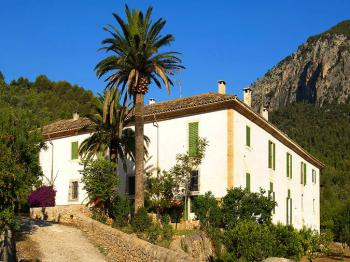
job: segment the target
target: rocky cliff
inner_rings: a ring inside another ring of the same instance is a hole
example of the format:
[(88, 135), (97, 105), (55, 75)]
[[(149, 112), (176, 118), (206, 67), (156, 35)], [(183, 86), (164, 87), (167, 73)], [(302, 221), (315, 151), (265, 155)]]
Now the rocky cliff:
[(310, 37), (307, 42), (300, 46), (294, 54), (285, 58), (265, 74), (265, 76), (255, 82), (251, 87), (253, 91), (253, 105), (255, 109), (259, 108), (261, 104), (268, 104), (271, 111), (293, 102), (300, 102), (305, 101), (316, 105), (321, 106), (327, 103), (344, 103), (348, 101), (350, 94), (350, 19), (340, 23), (322, 34)]

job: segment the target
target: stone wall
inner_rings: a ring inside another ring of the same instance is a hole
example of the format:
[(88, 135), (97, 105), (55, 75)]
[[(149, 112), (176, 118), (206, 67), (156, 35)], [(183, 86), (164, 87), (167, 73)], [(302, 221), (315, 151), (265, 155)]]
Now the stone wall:
[(178, 252), (185, 252), (189, 255), (196, 259), (196, 260), (204, 262), (208, 261), (212, 261), (214, 254), (214, 249), (212, 244), (209, 238), (203, 233), (192, 234), (194, 235), (181, 236), (177, 236), (170, 244), (169, 248)]
[(90, 218), (85, 214), (86, 210), (83, 206), (72, 206), (68, 207), (57, 207), (47, 208), (43, 210), (40, 208), (35, 208), (31, 209), (31, 218), (44, 219), (52, 221), (58, 221), (70, 224), (78, 228), (87, 234), (89, 238), (94, 244), (103, 248), (107, 253), (106, 257), (107, 261), (160, 261), (181, 261), (199, 261), (182, 252), (178, 252), (152, 244), (139, 238), (133, 234), (130, 235), (108, 226)]
[(96, 221), (81, 214), (77, 214), (71, 219), (71, 223), (89, 235), (96, 244), (106, 248), (108, 261), (175, 261), (197, 261), (186, 254), (177, 252), (158, 246), (152, 244), (139, 238), (135, 235), (130, 235)]
[(30, 211), (30, 217), (34, 219), (46, 220), (47, 221), (66, 223), (70, 223), (71, 222), (71, 218), (75, 215), (79, 213), (89, 213), (88, 209), (83, 205), (71, 205), (67, 206), (60, 206), (39, 208), (31, 208)]

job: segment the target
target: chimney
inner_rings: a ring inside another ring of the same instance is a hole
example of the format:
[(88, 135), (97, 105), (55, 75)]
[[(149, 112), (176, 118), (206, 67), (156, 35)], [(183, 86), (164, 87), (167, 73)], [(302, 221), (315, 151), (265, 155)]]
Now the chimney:
[(218, 83), (218, 93), (221, 94), (226, 94), (226, 82), (223, 80), (219, 80)]
[(268, 116), (269, 114), (268, 110), (266, 106), (262, 106), (260, 110), (260, 115), (268, 121)]
[(74, 113), (73, 111), (73, 120), (78, 120), (79, 118), (79, 112), (75, 111)]
[(157, 101), (153, 98), (151, 98), (148, 100), (149, 104), (150, 105), (157, 103), (155, 102)]
[(247, 106), (251, 107), (252, 105), (252, 89), (249, 87), (247, 87), (243, 89), (243, 101)]

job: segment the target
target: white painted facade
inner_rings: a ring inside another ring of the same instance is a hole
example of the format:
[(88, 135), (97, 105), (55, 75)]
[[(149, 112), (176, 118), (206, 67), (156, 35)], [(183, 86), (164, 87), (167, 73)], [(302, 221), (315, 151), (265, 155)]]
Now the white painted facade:
[[(90, 134), (81, 134), (79, 135), (53, 139), (46, 142), (47, 149), (42, 149), (39, 155), (40, 163), (44, 176), (44, 182), (51, 179), (51, 172), (53, 175), (56, 192), (56, 205), (64, 205), (83, 204), (87, 202), (86, 192), (83, 189), (84, 185), (80, 182), (82, 176), (79, 171), (83, 168), (79, 159), (71, 160), (71, 143), (74, 142), (82, 143)], [(78, 181), (78, 197), (75, 199), (71, 199), (69, 195), (70, 191), (69, 192), (70, 183), (75, 181)], [(52, 148), (53, 150), (53, 159), (52, 156)]]
[[(305, 226), (318, 230), (320, 226), (320, 205), (319, 193), (320, 170), (304, 159), (264, 129), (251, 121), (240, 113), (233, 109), (229, 109), (233, 111), (233, 179), (233, 187), (246, 187), (246, 173), (250, 173), (251, 191), (257, 191), (261, 188), (268, 191), (272, 181), (277, 205), (273, 218), (274, 223), (280, 222), (286, 225), (286, 201), (289, 188), (292, 201), (292, 223), (294, 227), (299, 228)], [(151, 142), (148, 149), (151, 159), (146, 165), (152, 165), (156, 167), (158, 162), (160, 170), (169, 170), (175, 163), (175, 158), (177, 153), (185, 153), (188, 149), (188, 126), (190, 122), (199, 122), (199, 136), (207, 139), (209, 143), (205, 157), (199, 169), (199, 195), (211, 190), (216, 197), (220, 198), (224, 196), (228, 187), (228, 112), (228, 108), (215, 111), (178, 117), (151, 123), (146, 123), (144, 129), (145, 135), (149, 137)], [(85, 134), (53, 139), (54, 150), (53, 173), (57, 175), (55, 186), (57, 191), (56, 204), (61, 205), (82, 203), (86, 196), (81, 183), (79, 185), (79, 199), (75, 201), (69, 201), (69, 182), (76, 179), (80, 181), (81, 177), (79, 171), (82, 167), (77, 160), (71, 160), (71, 142), (76, 141), (80, 143), (90, 134)], [(51, 145), (47, 142), (48, 148), (40, 153), (40, 162), (45, 176), (49, 177), (51, 173)], [(276, 154), (276, 166), (275, 171), (268, 167), (268, 140), (275, 142)], [(300, 166), (301, 160), (307, 164), (307, 182), (305, 186), (300, 183)], [(288, 151), (292, 156), (293, 173), (291, 179), (286, 176), (286, 155)], [(121, 192), (127, 192), (127, 176), (133, 175), (131, 168), (128, 174), (121, 176)], [(251, 147), (246, 146), (246, 126), (250, 126), (251, 134)], [(316, 173), (316, 183), (312, 183), (312, 168)]]
[[(246, 187), (246, 173), (251, 173), (251, 190), (258, 192), (260, 187), (268, 192), (272, 181), (277, 205), (273, 219), (274, 223), (280, 222), (286, 224), (286, 200), (289, 188), (292, 200), (292, 222), (293, 226), (299, 229), (306, 226), (316, 230), (320, 228), (320, 206), (319, 198), (320, 194), (319, 190), (320, 186), (320, 170), (301, 157), (267, 132), (245, 117), (238, 112), (234, 112), (234, 186)], [(276, 151), (276, 161), (275, 170), (268, 167), (268, 142), (269, 140), (275, 143)], [(286, 156), (288, 152), (292, 155), (292, 178), (287, 178), (287, 173)], [(306, 185), (301, 184), (301, 161), (305, 162), (307, 166), (307, 176)], [(251, 146), (247, 148), (245, 137), (247, 124), (251, 129)], [(316, 183), (312, 183), (312, 169), (316, 170)]]

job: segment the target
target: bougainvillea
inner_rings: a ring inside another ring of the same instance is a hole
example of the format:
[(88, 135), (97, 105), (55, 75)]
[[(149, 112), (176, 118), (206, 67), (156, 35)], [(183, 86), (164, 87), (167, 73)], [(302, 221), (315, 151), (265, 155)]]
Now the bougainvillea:
[(32, 192), (29, 196), (28, 201), (30, 207), (48, 207), (55, 206), (55, 200), (56, 192), (53, 188), (53, 186), (43, 186)]

